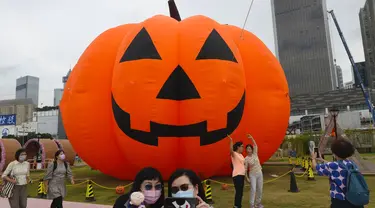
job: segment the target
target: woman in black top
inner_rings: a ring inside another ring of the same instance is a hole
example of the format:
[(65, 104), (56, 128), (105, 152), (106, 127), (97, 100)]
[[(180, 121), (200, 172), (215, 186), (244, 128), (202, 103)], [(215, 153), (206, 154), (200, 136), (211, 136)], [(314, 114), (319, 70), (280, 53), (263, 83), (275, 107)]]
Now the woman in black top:
[(132, 187), (130, 191), (124, 195), (120, 196), (116, 201), (113, 208), (132, 208), (138, 206), (133, 206), (130, 202), (130, 197), (132, 193), (137, 192), (141, 192), (145, 196), (144, 205), (148, 208), (159, 208), (163, 207), (164, 203), (164, 183), (161, 175), (159, 171), (151, 167), (147, 167), (138, 172), (133, 183)]

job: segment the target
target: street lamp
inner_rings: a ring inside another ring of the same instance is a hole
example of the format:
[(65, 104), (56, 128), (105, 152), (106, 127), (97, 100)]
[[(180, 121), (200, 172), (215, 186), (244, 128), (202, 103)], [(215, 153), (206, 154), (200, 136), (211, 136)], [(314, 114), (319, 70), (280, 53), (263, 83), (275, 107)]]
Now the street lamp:
[[(335, 138), (336, 139), (338, 138), (337, 131), (337, 121), (336, 119), (339, 113), (339, 109), (335, 108), (337, 107), (333, 107), (330, 109), (330, 113), (332, 117), (333, 115), (334, 122)], [(333, 161), (336, 161), (336, 157), (334, 155), (333, 157)]]
[(40, 145), (40, 138), (41, 136), (38, 132), (37, 136), (38, 140), (38, 145)]
[(37, 135), (38, 149), (37, 153), (36, 158), (38, 164), (42, 162), (40, 156), (41, 145), (40, 144), (40, 139), (41, 135), (38, 133)]

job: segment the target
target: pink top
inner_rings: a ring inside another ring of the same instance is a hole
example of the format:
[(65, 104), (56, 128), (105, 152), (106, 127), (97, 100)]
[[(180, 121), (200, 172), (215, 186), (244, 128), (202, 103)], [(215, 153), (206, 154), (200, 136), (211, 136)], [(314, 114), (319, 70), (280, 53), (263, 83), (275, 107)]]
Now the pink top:
[(238, 175), (245, 175), (245, 165), (244, 163), (245, 159), (243, 155), (239, 153), (235, 152), (233, 152), (233, 156), (231, 158), (233, 166), (232, 178)]

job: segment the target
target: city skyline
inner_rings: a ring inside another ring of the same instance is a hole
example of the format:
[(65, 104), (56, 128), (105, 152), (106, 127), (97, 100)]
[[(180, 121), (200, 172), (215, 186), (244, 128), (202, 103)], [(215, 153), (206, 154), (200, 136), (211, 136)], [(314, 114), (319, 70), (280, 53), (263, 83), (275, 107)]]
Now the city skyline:
[[(39, 104), (53, 105), (53, 88), (63, 88), (61, 78), (66, 75), (70, 67), (74, 66), (79, 57), (93, 39), (102, 32), (118, 25), (133, 22), (138, 22), (157, 14), (169, 15), (167, 3), (147, 0), (141, 0), (129, 5), (125, 2), (110, 1), (106, 2), (90, 1), (90, 10), (86, 10), (88, 3), (84, 1), (78, 3), (74, 1), (67, 1), (51, 4), (29, 2), (22, 5), (7, 1), (0, 3), (0, 18), (8, 20), (0, 22), (0, 26), (5, 32), (0, 34), (0, 53), (5, 55), (0, 58), (0, 86), (3, 90), (0, 94), (0, 99), (10, 99), (15, 98), (14, 88), (16, 78), (27, 75), (35, 76), (40, 78)], [(223, 24), (231, 24), (242, 28), (250, 3), (246, 0), (238, 0), (235, 4), (222, 0), (217, 1), (207, 0), (203, 2), (196, 0), (178, 0), (177, 3), (182, 17), (185, 18), (193, 15), (200, 14), (210, 17)], [(327, 9), (334, 9), (337, 17), (356, 62), (364, 61), (363, 49), (358, 15), (359, 9), (364, 6), (365, 0), (353, 1), (327, 0)], [(273, 30), (271, 5), (270, 0), (255, 0), (245, 28), (259, 37), (274, 54), (275, 46)], [(336, 30), (330, 22), (332, 40), (333, 40), (334, 55), (343, 70), (344, 83), (351, 80), (351, 66)], [(82, 18), (82, 10), (85, 10), (85, 16)], [(141, 6), (147, 2), (148, 7)], [(76, 7), (71, 7), (73, 2)], [(29, 34), (26, 38), (23, 34)]]

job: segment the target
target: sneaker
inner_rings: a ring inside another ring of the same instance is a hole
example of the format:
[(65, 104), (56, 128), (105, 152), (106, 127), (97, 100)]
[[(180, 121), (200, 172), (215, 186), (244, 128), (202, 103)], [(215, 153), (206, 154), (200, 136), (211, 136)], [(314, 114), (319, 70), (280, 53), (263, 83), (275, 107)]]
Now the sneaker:
[(258, 208), (263, 208), (265, 207), (261, 204), (259, 204), (255, 207)]

